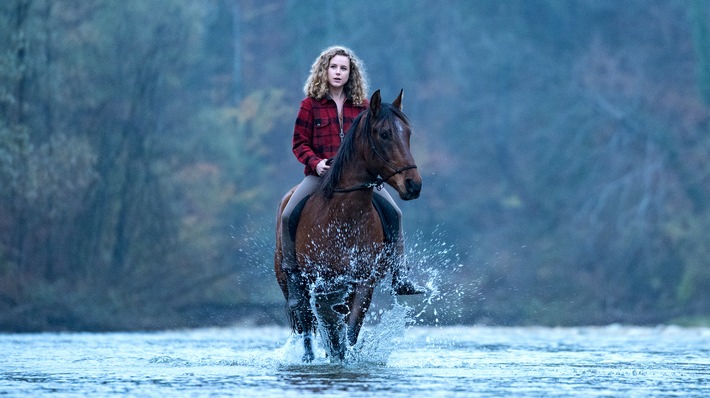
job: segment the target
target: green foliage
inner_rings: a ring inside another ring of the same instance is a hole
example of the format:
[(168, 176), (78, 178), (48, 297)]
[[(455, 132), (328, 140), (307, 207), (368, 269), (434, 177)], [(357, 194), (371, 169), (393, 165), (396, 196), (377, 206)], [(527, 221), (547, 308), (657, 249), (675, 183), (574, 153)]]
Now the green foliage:
[(270, 309), (283, 306), (271, 269), (275, 208), (281, 195), (301, 178), (302, 168), (290, 153), (291, 135), (303, 84), (313, 59), (324, 47), (336, 43), (352, 47), (365, 62), (373, 91), (381, 88), (386, 99), (405, 89), (405, 110), (413, 122), (412, 148), (424, 181), (423, 197), (403, 205), (406, 233), (436, 231), (449, 247), (457, 248), (462, 272), (451, 272), (450, 285), (467, 286), (460, 298), (467, 307), (459, 322), (568, 325), (618, 322), (653, 323), (706, 318), (710, 300), (705, 232), (710, 228), (708, 139), (708, 7), (704, 2), (662, 1), (620, 3), (611, 1), (451, 1), (443, 8), (421, 1), (361, 2), (344, 7), (325, 1), (232, 2), (224, 0), (130, 1), (9, 0), (0, 3), (0, 330), (99, 330), (191, 326), (234, 321), (245, 308), (258, 308), (263, 321), (273, 322)]

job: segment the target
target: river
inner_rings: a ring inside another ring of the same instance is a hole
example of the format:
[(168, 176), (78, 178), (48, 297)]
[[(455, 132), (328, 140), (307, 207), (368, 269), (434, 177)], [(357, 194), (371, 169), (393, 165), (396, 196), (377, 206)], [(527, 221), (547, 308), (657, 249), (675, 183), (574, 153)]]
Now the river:
[(236, 327), (154, 332), (0, 334), (0, 396), (19, 397), (110, 397), (121, 396), (154, 397), (208, 396), (271, 397), (526, 397), (583, 396), (588, 397), (710, 396), (710, 329), (663, 326), (649, 328), (621, 326), (562, 328), (525, 327), (463, 327), (402, 326), (400, 314), (384, 314), (380, 324), (366, 326), (361, 340), (342, 364), (330, 364), (318, 346), (316, 361), (302, 365), (300, 342), (283, 327)]

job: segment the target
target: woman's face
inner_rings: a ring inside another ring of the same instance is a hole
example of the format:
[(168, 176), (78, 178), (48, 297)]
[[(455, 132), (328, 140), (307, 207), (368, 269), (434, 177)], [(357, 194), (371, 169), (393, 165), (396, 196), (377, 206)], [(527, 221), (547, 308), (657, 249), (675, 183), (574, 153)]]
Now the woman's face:
[(344, 87), (347, 82), (349, 78), (350, 72), (350, 61), (348, 57), (341, 55), (335, 55), (330, 61), (328, 68), (328, 83), (331, 88), (337, 88)]

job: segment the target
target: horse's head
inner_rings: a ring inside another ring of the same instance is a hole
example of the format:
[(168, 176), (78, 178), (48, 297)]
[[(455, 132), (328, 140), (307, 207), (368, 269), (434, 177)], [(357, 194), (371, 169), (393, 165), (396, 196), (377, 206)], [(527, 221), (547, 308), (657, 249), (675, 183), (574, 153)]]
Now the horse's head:
[(403, 89), (392, 104), (382, 103), (379, 89), (372, 96), (370, 102), (370, 130), (366, 133), (373, 153), (368, 167), (373, 175), (379, 175), (382, 180), (397, 190), (401, 199), (406, 200), (416, 199), (420, 195), (422, 180), (410, 150), (410, 144), (411, 128), (407, 117), (402, 111)]

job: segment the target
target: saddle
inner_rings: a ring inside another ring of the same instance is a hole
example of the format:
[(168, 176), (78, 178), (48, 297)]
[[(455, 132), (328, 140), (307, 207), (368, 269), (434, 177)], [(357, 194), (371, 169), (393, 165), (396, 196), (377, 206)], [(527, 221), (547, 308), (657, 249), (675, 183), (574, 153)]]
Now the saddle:
[[(399, 237), (399, 232), (398, 228), (399, 222), (397, 213), (387, 200), (379, 195), (373, 195), (373, 205), (380, 217), (384, 233), (385, 243), (393, 243), (397, 241)], [(311, 195), (307, 195), (295, 206), (289, 218), (288, 225), (291, 239), (295, 242), (296, 231), (297, 229), (301, 214), (307, 201)]]

